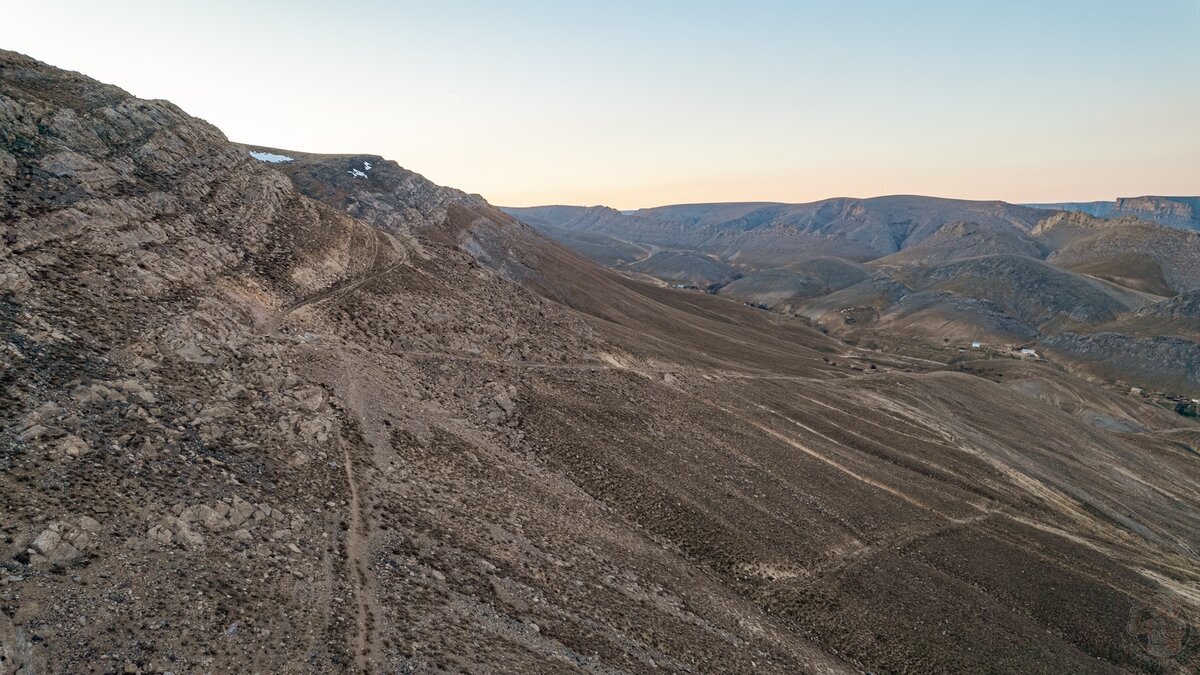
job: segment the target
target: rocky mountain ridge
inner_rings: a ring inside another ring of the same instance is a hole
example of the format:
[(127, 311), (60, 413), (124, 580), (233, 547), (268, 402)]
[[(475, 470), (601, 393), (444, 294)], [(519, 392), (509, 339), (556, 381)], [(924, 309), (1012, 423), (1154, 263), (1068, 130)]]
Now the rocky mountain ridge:
[(1112, 201), (1099, 201), (1095, 202), (1031, 204), (1026, 205), (1035, 208), (1085, 213), (1094, 217), (1109, 218), (1134, 217), (1159, 224), (1182, 229), (1200, 229), (1200, 197), (1141, 196), (1121, 198)]

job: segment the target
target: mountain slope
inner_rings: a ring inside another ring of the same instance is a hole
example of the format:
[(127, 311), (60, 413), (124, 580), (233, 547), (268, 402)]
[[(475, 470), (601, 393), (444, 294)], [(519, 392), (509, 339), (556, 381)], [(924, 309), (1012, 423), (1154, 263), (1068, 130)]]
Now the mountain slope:
[[(602, 269), (471, 195), (439, 187), (377, 156), (290, 154), (292, 162), (260, 162), (210, 126), (163, 102), (149, 102), (9, 52), (0, 52), (0, 182), (4, 203), (0, 321), (5, 343), (0, 465), (2, 643), (17, 669), (252, 672), (563, 671), (844, 672), (858, 670), (1156, 671), (1164, 667), (1128, 636), (1129, 618), (1160, 592), (1190, 603), (1197, 583), (1198, 424), (1039, 364), (1009, 363), (959, 371), (850, 348), (795, 320), (710, 296), (643, 284)], [(1197, 655), (1188, 650), (1174, 664), (1191, 668)]]
[(916, 288), (923, 290), (943, 290), (991, 301), (1005, 308), (1008, 313), (1034, 326), (1066, 321), (1095, 322), (1110, 320), (1123, 313), (1153, 302), (1154, 298), (1066, 271), (1031, 258), (1012, 255), (997, 255), (965, 259), (915, 270), (906, 274)]

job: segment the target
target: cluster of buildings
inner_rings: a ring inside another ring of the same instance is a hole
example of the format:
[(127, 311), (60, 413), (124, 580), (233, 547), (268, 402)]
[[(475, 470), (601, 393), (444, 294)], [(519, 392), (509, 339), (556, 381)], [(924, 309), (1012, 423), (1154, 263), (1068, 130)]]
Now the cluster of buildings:
[[(1026, 359), (1040, 360), (1041, 356), (1032, 347), (1018, 347), (1007, 346), (998, 350), (1000, 351), (1010, 353)], [(975, 340), (970, 343), (970, 350), (983, 350), (985, 347), (983, 341)], [(967, 351), (960, 347), (958, 351)]]

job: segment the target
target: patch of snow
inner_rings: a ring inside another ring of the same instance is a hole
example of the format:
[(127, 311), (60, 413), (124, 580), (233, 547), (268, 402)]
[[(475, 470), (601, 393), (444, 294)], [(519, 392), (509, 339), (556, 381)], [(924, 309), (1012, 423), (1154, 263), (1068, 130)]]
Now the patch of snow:
[(294, 158), (288, 156), (270, 153), (268, 152), (250, 151), (249, 153), (251, 157), (260, 161), (271, 163), (277, 163), (294, 161)]
[(357, 169), (352, 169), (346, 172), (356, 177), (363, 178), (367, 178), (367, 174)]
[(366, 171), (370, 171), (372, 167), (373, 166), (369, 163), (371, 162), (364, 161), (364, 167)]

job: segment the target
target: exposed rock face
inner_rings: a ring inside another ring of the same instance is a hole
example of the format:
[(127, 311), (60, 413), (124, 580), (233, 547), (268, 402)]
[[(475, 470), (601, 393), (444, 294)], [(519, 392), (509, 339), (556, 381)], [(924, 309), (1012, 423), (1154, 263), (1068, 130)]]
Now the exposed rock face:
[(6, 615), (0, 615), (0, 675), (36, 675), (40, 670), (35, 659), (33, 644), (30, 638), (23, 629), (14, 625)]
[(1128, 212), (1160, 222), (1187, 222), (1191, 221), (1200, 224), (1200, 218), (1195, 211), (1193, 203), (1200, 201), (1196, 198), (1174, 199), (1166, 197), (1144, 196), (1145, 197), (1119, 198), (1116, 203), (1116, 210), (1120, 212)]
[(1200, 197), (1141, 196), (1122, 198), (1112, 201), (1028, 205), (1038, 208), (1082, 213), (1101, 218), (1112, 218), (1133, 217), (1180, 229), (1200, 229)]
[(292, 160), (273, 164), (275, 168), (287, 174), (301, 192), (355, 216), (369, 220), (394, 235), (410, 235), (415, 231), (430, 230), (445, 222), (451, 206), (479, 207), (487, 204), (480, 196), (437, 185), (417, 173), (403, 168), (393, 161), (374, 155), (315, 155), (279, 150)]
[[(920, 360), (853, 349), (795, 321), (704, 294), (682, 294), (620, 278), (553, 244), (477, 197), (439, 187), (378, 157), (304, 156), (268, 163), (167, 103), (151, 101), (0, 51), (0, 284), (0, 336), (0, 654), (18, 670), (164, 672), (655, 671), (751, 672), (1152, 670), (1163, 666), (1122, 636), (1139, 599), (1196, 585), (1196, 542), (1194, 423), (1032, 362), (949, 372)], [(896, 281), (874, 279), (841, 290), (897, 302), (914, 292)], [(858, 218), (854, 204), (835, 213)]]
[(1200, 326), (1200, 289), (1178, 294), (1174, 297), (1155, 304), (1141, 308), (1134, 314), (1141, 318), (1166, 318), (1195, 321), (1197, 326)]

